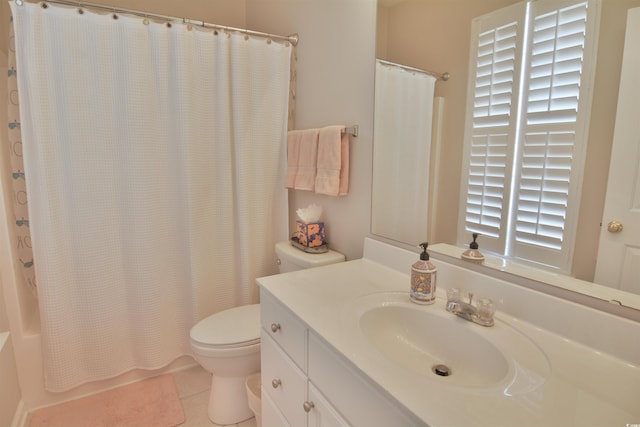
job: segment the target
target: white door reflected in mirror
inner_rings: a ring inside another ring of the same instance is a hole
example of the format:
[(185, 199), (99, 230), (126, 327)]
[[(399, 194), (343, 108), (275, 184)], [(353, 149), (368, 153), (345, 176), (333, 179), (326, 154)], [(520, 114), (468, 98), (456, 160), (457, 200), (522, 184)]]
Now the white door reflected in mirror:
[(640, 8), (629, 9), (623, 58), (617, 111), (608, 183), (595, 277), (596, 282), (622, 290), (640, 294), (640, 125), (636, 114), (640, 109), (640, 83), (637, 78), (640, 73), (640, 51), (636, 48), (640, 40)]

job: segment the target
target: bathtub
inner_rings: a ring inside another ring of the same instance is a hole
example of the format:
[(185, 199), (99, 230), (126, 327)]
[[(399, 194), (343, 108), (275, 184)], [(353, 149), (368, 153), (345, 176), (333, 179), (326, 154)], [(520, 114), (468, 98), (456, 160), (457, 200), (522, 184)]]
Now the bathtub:
[(17, 415), (20, 411), (18, 410), (21, 405), (21, 394), (18, 379), (13, 347), (9, 332), (0, 332), (0, 426), (13, 426), (17, 425)]

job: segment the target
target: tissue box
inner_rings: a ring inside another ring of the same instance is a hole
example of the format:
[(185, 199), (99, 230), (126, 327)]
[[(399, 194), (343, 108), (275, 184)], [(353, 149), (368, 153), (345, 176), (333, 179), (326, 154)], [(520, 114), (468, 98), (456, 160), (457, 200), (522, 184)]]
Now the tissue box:
[(298, 220), (296, 223), (297, 229), (298, 243), (307, 247), (317, 247), (326, 244), (325, 237), (325, 230), (323, 222), (318, 222), (306, 223)]

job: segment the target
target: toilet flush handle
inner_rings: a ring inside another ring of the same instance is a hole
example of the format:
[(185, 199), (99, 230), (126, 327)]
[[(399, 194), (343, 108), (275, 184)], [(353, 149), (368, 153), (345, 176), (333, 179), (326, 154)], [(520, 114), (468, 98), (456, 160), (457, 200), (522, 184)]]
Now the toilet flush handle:
[(276, 389), (281, 385), (281, 380), (279, 379), (273, 379), (272, 382), (272, 386), (275, 390)]
[(274, 333), (278, 332), (281, 328), (281, 325), (278, 323), (272, 323), (271, 326), (271, 331)]

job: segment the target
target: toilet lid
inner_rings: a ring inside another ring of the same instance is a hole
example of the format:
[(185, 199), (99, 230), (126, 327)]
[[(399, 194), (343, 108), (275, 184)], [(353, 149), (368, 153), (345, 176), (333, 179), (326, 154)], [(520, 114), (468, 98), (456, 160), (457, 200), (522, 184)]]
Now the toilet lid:
[(216, 313), (200, 321), (191, 329), (190, 336), (192, 340), (203, 345), (225, 347), (247, 345), (260, 342), (260, 309), (259, 304), (250, 304), (229, 309)]

